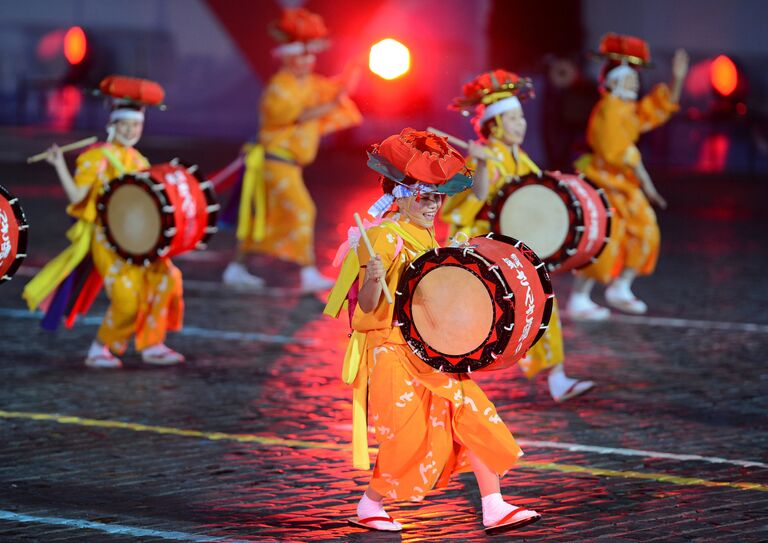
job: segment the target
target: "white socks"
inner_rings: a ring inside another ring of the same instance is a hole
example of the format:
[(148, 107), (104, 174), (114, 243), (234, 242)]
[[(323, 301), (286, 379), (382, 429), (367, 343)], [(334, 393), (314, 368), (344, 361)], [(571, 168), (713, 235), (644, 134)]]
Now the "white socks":
[(107, 351), (106, 346), (102, 345), (98, 341), (94, 340), (91, 345), (88, 352), (87, 357), (95, 357), (106, 353)]
[[(357, 507), (357, 512), (358, 520), (361, 520), (372, 517), (390, 517), (385, 511), (381, 501), (376, 501), (370, 498), (364, 493)], [(372, 521), (367, 524), (374, 529), (384, 531), (398, 531), (402, 530), (402, 526), (398, 522), (376, 521)]]
[(483, 525), (486, 527), (495, 525), (506, 515), (516, 508), (515, 506), (504, 501), (500, 493), (495, 493), (482, 497)]

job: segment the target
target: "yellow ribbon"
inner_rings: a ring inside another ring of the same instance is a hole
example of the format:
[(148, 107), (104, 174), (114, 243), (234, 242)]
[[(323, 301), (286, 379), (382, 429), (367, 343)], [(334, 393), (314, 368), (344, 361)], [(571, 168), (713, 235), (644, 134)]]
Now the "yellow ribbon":
[[(238, 240), (243, 241), (249, 236), (249, 228), (253, 221), (253, 225), (250, 235), (253, 241), (260, 241), (265, 237), (266, 219), (266, 191), (264, 181), (264, 169), (263, 165), (265, 152), (263, 145), (254, 145), (247, 153), (244, 160), (245, 166), (239, 209), (237, 236)], [(252, 214), (252, 204), (255, 209), (255, 214)]]
[[(351, 384), (353, 389), (352, 422), (352, 434), (353, 466), (357, 469), (370, 470), (370, 462), (367, 427), (368, 377), (367, 365), (369, 344), (368, 339), (369, 333), (389, 335), (389, 330), (380, 330), (364, 332), (353, 330), (346, 351), (342, 368), (342, 379), (345, 384)], [(350, 250), (344, 260), (338, 277), (330, 295), (323, 314), (336, 318), (344, 307), (349, 290), (358, 277), (360, 267), (359, 258), (355, 250)], [(394, 221), (384, 220), (380, 226), (390, 229), (419, 253), (427, 251), (431, 247), (424, 246), (413, 236)]]
[(66, 235), (71, 242), (70, 246), (63, 251), (47, 264), (43, 268), (25, 287), (22, 296), (27, 301), (28, 309), (35, 310), (83, 260), (88, 254), (95, 227), (93, 223), (82, 220), (78, 220), (68, 231)]

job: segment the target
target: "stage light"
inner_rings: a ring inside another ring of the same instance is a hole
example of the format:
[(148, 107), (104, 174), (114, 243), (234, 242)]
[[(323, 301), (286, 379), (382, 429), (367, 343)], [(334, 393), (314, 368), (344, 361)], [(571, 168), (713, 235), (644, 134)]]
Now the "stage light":
[(410, 53), (407, 47), (401, 43), (391, 38), (387, 38), (373, 45), (370, 50), (369, 61), (369, 67), (372, 72), (384, 79), (390, 80), (401, 76), (408, 72), (410, 65)]
[(710, 81), (713, 87), (721, 96), (726, 97), (730, 96), (737, 88), (739, 78), (737, 68), (731, 59), (725, 55), (720, 55), (712, 62), (710, 70)]
[(86, 55), (87, 49), (87, 40), (84, 32), (82, 28), (77, 26), (68, 29), (64, 37), (64, 56), (71, 65), (76, 65), (82, 62)]

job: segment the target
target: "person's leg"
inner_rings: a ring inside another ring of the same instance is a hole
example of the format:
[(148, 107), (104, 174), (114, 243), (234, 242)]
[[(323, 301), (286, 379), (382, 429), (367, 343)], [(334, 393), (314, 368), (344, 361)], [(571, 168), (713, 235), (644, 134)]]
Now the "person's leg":
[(575, 275), (572, 291), (566, 309), (567, 314), (572, 318), (578, 320), (584, 320), (599, 321), (607, 319), (610, 315), (610, 310), (595, 303), (591, 298), (591, 292), (595, 283), (595, 279), (579, 275)]
[(357, 505), (357, 523), (373, 529), (383, 531), (402, 531), (402, 525), (390, 517), (383, 507), (383, 496), (369, 485), (368, 489), (364, 493)]
[(536, 511), (524, 509), (504, 501), (500, 491), (500, 483), (498, 475), (489, 468), (475, 455), (468, 450), (468, 457), (477, 481), (481, 496), (483, 517), (483, 524), (486, 528), (496, 526), (500, 524), (515, 524), (529, 521), (540, 516)]
[(580, 395), (586, 392), (594, 387), (594, 381), (573, 379), (567, 376), (564, 367), (564, 361), (550, 368), (548, 376), (548, 384), (551, 396), (557, 402), (562, 402)]
[(265, 282), (262, 278), (252, 274), (247, 270), (246, 262), (247, 252), (243, 250), (239, 245), (234, 258), (226, 267), (222, 277), (222, 280), (225, 285), (237, 288), (247, 288), (258, 289), (265, 286)]
[(621, 273), (608, 287), (605, 294), (607, 302), (612, 306), (626, 312), (636, 314), (643, 314), (647, 312), (647, 305), (636, 297), (631, 289), (632, 284), (638, 273), (636, 269), (629, 268), (625, 268)]

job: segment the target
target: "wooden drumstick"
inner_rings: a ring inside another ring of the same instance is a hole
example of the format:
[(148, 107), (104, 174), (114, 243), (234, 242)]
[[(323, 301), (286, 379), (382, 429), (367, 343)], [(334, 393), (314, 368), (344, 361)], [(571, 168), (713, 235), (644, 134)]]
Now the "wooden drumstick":
[[(376, 256), (365, 229), (359, 214), (355, 211), (354, 218), (361, 233), (361, 237), (372, 260)], [(393, 299), (386, 283), (385, 277), (379, 277), (379, 282), (382, 288), (385, 299), (389, 304), (393, 304)]]
[[(96, 136), (92, 136), (60, 147), (61, 152), (66, 152), (88, 146), (94, 143), (99, 139)], [(50, 150), (45, 152), (28, 157), (26, 162), (29, 164), (45, 160), (50, 154)]]
[(469, 143), (449, 134), (433, 127), (428, 127), (427, 130), (439, 136), (447, 138), (450, 143), (457, 146), (467, 149), (469, 148)]

